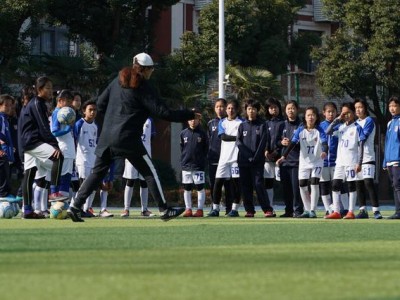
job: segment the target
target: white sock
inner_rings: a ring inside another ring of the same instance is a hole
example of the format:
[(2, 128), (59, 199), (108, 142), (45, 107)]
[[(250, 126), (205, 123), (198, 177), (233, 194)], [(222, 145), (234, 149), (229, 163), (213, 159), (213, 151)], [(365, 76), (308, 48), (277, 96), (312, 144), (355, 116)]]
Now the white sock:
[(355, 192), (349, 192), (349, 196), (348, 200), (349, 199), (348, 209), (351, 213), (352, 212), (354, 211), (357, 198), (357, 193)]
[(380, 208), (378, 207), (372, 207), (372, 210), (373, 212), (380, 211)]
[(272, 189), (266, 189), (267, 194), (268, 196), (269, 202), (271, 207), (273, 207), (274, 197), (274, 190)]
[(41, 202), (41, 211), (45, 211), (48, 210), (48, 189), (44, 188), (42, 193)]
[(308, 190), (308, 186), (304, 186), (306, 187), (300, 187), (300, 192), (304, 207), (305, 211), (310, 211), (311, 203), (311, 198), (310, 194)]
[(205, 190), (203, 189), (197, 192), (198, 198), (198, 209), (203, 210), (204, 205), (205, 201)]
[(34, 198), (33, 201), (33, 209), (36, 211), (41, 211), (41, 203), (42, 195), (44, 190), (45, 189), (38, 186), (36, 184), (33, 191)]
[(232, 206), (232, 210), (238, 211), (238, 210), (240, 206), (241, 205), (237, 203), (233, 203)]
[(184, 190), (184, 200), (186, 208), (187, 209), (192, 209), (192, 198), (191, 196), (192, 192), (190, 191)]
[(340, 195), (340, 200), (342, 203), (344, 209), (347, 210), (349, 209), (349, 197), (347, 193), (344, 193)]
[(213, 210), (221, 211), (220, 210), (220, 205), (218, 204), (214, 204), (213, 202)]
[(101, 207), (101, 211), (106, 210), (107, 208), (107, 204), (108, 192), (106, 191), (100, 190)]
[(358, 210), (366, 210), (366, 206), (362, 206), (358, 208), (360, 209)]
[(311, 185), (311, 210), (315, 211), (317, 210), (317, 206), (320, 194), (319, 185)]
[(329, 211), (330, 209), (331, 200), (331, 196), (329, 195), (323, 195), (321, 196), (322, 200), (325, 210), (325, 211)]
[(340, 212), (340, 192), (336, 191), (332, 191), (333, 207), (334, 211), (338, 213)]
[(141, 201), (142, 211), (144, 211), (148, 210), (148, 189), (147, 187), (145, 188), (140, 187), (140, 197)]
[(124, 208), (125, 210), (129, 210), (131, 204), (132, 194), (133, 196), (134, 187), (125, 186), (124, 195)]
[(92, 203), (93, 203), (96, 191), (94, 191), (86, 200), (84, 205), (83, 210), (86, 211), (91, 207), (92, 207)]

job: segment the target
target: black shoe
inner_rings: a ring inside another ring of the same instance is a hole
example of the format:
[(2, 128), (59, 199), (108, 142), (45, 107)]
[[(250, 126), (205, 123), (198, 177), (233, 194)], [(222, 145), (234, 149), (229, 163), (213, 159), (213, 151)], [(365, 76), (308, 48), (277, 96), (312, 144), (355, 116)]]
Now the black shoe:
[(160, 217), (160, 219), (164, 221), (168, 221), (177, 217), (182, 214), (185, 210), (185, 208), (170, 208), (172, 207), (168, 208), (167, 209)]
[(342, 218), (347, 215), (348, 211), (349, 210), (343, 209), (345, 210), (341, 210), (340, 213)]
[(73, 222), (84, 222), (84, 221), (81, 217), (81, 210), (77, 208), (73, 207), (75, 206), (70, 206), (67, 212), (68, 212), (68, 216), (72, 219)]
[(292, 218), (293, 217), (293, 213), (290, 213), (286, 212), (278, 217), (283, 218)]
[(396, 213), (388, 217), (388, 219), (400, 219), (400, 213)]

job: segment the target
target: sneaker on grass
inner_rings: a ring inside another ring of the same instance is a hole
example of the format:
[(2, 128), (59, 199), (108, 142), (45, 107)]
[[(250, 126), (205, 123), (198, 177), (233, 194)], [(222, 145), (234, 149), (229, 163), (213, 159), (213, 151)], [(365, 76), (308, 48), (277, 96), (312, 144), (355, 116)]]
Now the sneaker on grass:
[(366, 210), (362, 209), (361, 208), (359, 212), (356, 216), (357, 219), (368, 219), (369, 217), (368, 212)]
[(219, 211), (215, 209), (214, 209), (208, 213), (207, 216), (210, 217), (219, 217)]
[(228, 217), (239, 217), (239, 214), (237, 210), (232, 210), (225, 216)]
[(150, 217), (148, 218), (152, 217), (155, 217), (156, 215), (151, 212), (152, 211), (146, 210), (141, 212), (141, 216), (146, 217)]
[(122, 211), (120, 215), (122, 218), (127, 218), (131, 215), (130, 214), (129, 210), (126, 210), (126, 209)]
[(194, 217), (203, 217), (204, 215), (203, 210), (201, 209), (197, 209), (197, 211), (191, 216)]
[(67, 211), (68, 215), (74, 223), (75, 222), (84, 222), (84, 221), (81, 216), (81, 210), (77, 208), (73, 207), (75, 206), (70, 206), (68, 210)]
[(107, 209), (104, 209), (99, 213), (99, 217), (104, 218), (110, 218), (114, 217), (114, 214), (110, 213)]
[(165, 211), (161, 213), (160, 218), (160, 219), (164, 221), (168, 221), (177, 217), (182, 214), (185, 210), (185, 208), (172, 208), (170, 207), (165, 210)]

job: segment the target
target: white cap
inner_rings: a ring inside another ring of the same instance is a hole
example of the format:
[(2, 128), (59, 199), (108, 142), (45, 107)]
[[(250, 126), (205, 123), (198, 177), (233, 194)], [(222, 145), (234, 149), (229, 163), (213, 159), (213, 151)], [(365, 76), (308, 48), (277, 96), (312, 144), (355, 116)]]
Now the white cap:
[(152, 59), (148, 54), (144, 53), (140, 53), (135, 56), (134, 56), (133, 60), (133, 64), (137, 63), (138, 64), (142, 66), (153, 66), (154, 64)]

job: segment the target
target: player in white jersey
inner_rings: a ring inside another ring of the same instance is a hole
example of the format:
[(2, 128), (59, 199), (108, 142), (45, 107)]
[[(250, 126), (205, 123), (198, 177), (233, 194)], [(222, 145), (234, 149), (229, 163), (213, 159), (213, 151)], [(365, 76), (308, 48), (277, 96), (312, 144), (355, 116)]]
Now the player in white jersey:
[(230, 180), (231, 192), (233, 200), (232, 210), (238, 211), (240, 199), (239, 180), (239, 169), (237, 161), (238, 153), (238, 148), (236, 144), (236, 141), (239, 125), (244, 121), (238, 116), (239, 104), (236, 100), (228, 102), (226, 110), (227, 117), (220, 121), (218, 127), (218, 135), (221, 139), (221, 149), (220, 156), (216, 173), (216, 178), (214, 187), (213, 204), (213, 210), (207, 215), (210, 217), (218, 217), (219, 215), (221, 196), (221, 188), (226, 180)]
[[(124, 194), (124, 209), (121, 214), (121, 217), (129, 217), (130, 213), (129, 212), (132, 197), (134, 189), (134, 184), (135, 180), (139, 179), (140, 188), (141, 210), (141, 216), (147, 217), (151, 217), (155, 216), (152, 212), (148, 210), (148, 189), (146, 181), (144, 179), (127, 159), (125, 159), (125, 166), (123, 176), (126, 180), (126, 184)], [(148, 118), (144, 124), (143, 127), (142, 142), (150, 158), (151, 156), (151, 141), (155, 133), (155, 129), (152, 118)]]
[(76, 156), (75, 143), (73, 133), (73, 125), (62, 124), (58, 121), (57, 116), (59, 110), (63, 107), (67, 106), (71, 107), (72, 105), (73, 95), (71, 91), (67, 90), (62, 90), (57, 97), (57, 106), (52, 114), (51, 130), (54, 136), (56, 136), (60, 149), (64, 156), (64, 160), (61, 173), (60, 184), (60, 188), (59, 186), (60, 193), (66, 196), (69, 196), (69, 191), (71, 180), (73, 166), (73, 162)]
[[(305, 210), (299, 217), (302, 218), (316, 218), (316, 212), (315, 214), (320, 193), (319, 190), (319, 180), (321, 176), (323, 164), (323, 159), (327, 156), (328, 148), (326, 136), (323, 130), (319, 125), (319, 116), (317, 108), (313, 107), (308, 107), (305, 111), (303, 126), (301, 126), (295, 131), (290, 143), (282, 156), (277, 162), (278, 165), (284, 160), (292, 149), (298, 144), (300, 144), (299, 169), (299, 184), (301, 196)], [(309, 191), (309, 181), (310, 183), (311, 195)]]
[[(338, 138), (338, 147), (335, 171), (332, 186), (332, 193), (334, 212), (324, 217), (327, 219), (341, 219), (339, 203), (341, 187), (344, 181), (347, 181), (349, 192), (349, 203), (348, 212), (344, 218), (345, 219), (355, 219), (354, 211), (356, 200), (356, 186), (355, 182), (357, 177), (357, 173), (361, 171), (361, 167), (363, 158), (363, 147), (365, 139), (365, 136), (360, 125), (355, 122), (355, 112), (354, 103), (343, 103), (340, 116), (333, 121), (326, 131), (327, 134), (337, 134)], [(344, 119), (345, 124), (338, 124)]]
[(357, 196), (360, 206), (360, 210), (356, 218), (369, 218), (366, 206), (366, 195), (365, 191), (367, 191), (369, 198), (372, 203), (372, 208), (375, 219), (382, 219), (379, 207), (379, 202), (374, 182), (376, 164), (375, 147), (374, 143), (376, 127), (373, 119), (369, 115), (367, 102), (357, 97), (354, 102), (356, 115), (358, 118), (357, 122), (362, 128), (366, 139), (364, 145), (364, 149), (362, 165), (362, 170), (357, 175), (356, 187), (357, 189)]
[[(95, 118), (97, 114), (97, 108), (95, 100), (88, 100), (82, 106), (83, 118), (77, 121), (74, 128), (74, 134), (77, 145), (77, 153), (75, 162), (78, 174), (81, 182), (89, 176), (94, 165), (96, 157), (95, 153), (98, 137), (98, 128), (95, 122)], [(89, 211), (92, 206), (92, 204), (95, 194), (95, 190), (86, 200), (83, 210), (83, 215), (86, 217), (92, 217), (94, 216), (93, 212)]]

